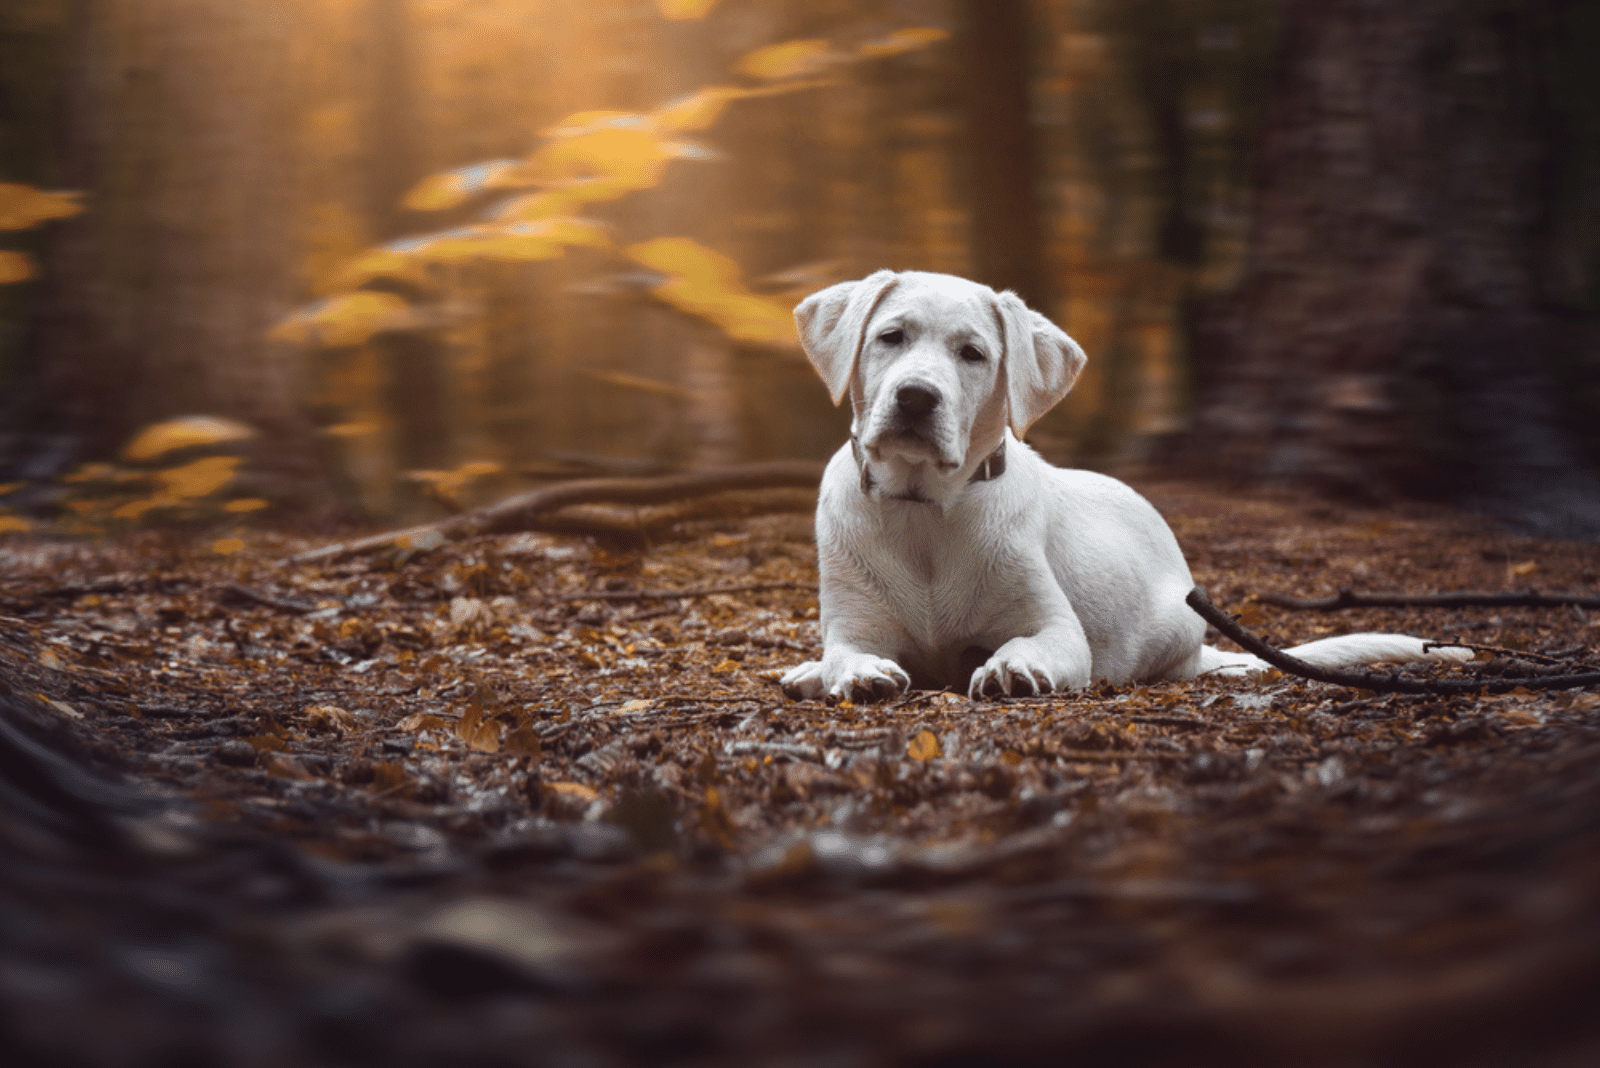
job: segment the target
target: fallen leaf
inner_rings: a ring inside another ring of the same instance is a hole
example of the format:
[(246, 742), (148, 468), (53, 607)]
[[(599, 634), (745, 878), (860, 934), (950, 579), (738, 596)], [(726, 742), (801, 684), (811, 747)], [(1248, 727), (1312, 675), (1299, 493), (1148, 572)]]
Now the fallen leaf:
[(592, 802), (598, 799), (599, 795), (595, 790), (585, 785), (574, 782), (547, 782), (542, 784), (542, 789), (578, 799), (587, 802)]
[(939, 740), (931, 730), (922, 730), (911, 741), (908, 747), (908, 755), (913, 759), (919, 761), (927, 761), (940, 757), (942, 752)]
[(522, 726), (508, 733), (503, 740), (503, 747), (506, 751), (526, 755), (536, 760), (542, 756), (542, 741), (538, 733), (530, 727)]
[(330, 705), (314, 705), (303, 710), (307, 730), (319, 733), (330, 733), (341, 734), (357, 727), (357, 717), (349, 711)]
[(308, 781), (314, 777), (299, 760), (282, 752), (268, 751), (261, 757), (261, 766), (273, 774), (295, 781)]

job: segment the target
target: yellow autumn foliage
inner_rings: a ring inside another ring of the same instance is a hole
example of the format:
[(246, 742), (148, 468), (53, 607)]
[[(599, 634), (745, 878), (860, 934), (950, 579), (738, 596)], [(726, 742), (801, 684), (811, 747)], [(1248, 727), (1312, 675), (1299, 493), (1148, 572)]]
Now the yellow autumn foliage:
[(719, 0), (657, 0), (657, 7), (663, 17), (669, 20), (691, 20), (704, 18)]
[(18, 183), (0, 182), (0, 230), (20, 230), (30, 228), (48, 220), (73, 216), (84, 208), (78, 201), (80, 194), (73, 192), (49, 192)]
[(716, 85), (704, 87), (670, 102), (655, 110), (652, 115), (656, 128), (664, 132), (703, 130), (714, 124), (731, 102), (753, 94), (751, 90), (728, 85)]
[[(570, 211), (582, 201), (581, 191), (569, 190), (547, 190), (513, 197), (501, 203), (492, 211), (491, 218), (498, 223), (521, 222), (534, 222), (569, 216)], [(586, 220), (574, 220), (594, 226), (598, 229), (598, 225)]]
[(833, 55), (828, 41), (819, 39), (802, 39), (766, 46), (755, 50), (742, 57), (735, 68), (741, 72), (768, 81), (807, 76), (818, 72), (832, 61)]
[(568, 115), (543, 131), (546, 137), (557, 138), (572, 137), (607, 129), (637, 127), (644, 123), (644, 116), (637, 112), (608, 109), (588, 109)]
[(291, 315), (268, 334), (272, 339), (307, 345), (338, 347), (360, 345), (379, 331), (409, 326), (413, 320), (409, 304), (394, 294), (371, 292), (356, 292), (333, 296), (313, 304)]
[(861, 46), (856, 54), (864, 59), (881, 58), (900, 54), (943, 41), (951, 37), (948, 31), (931, 27), (911, 27), (897, 30), (884, 37)]
[(456, 499), (462, 490), (480, 478), (502, 473), (505, 469), (500, 463), (489, 461), (470, 461), (452, 470), (447, 471), (433, 470), (415, 470), (406, 472), (405, 477), (409, 480), (427, 485), (436, 493), (452, 500)]
[(181, 500), (205, 497), (223, 488), (232, 478), (241, 461), (239, 457), (220, 456), (203, 458), (178, 467), (155, 472), (154, 477), (162, 486), (166, 495)]
[(590, 199), (600, 200), (599, 191), (614, 192), (610, 199), (636, 189), (650, 188), (659, 183), (665, 164), (680, 155), (679, 149), (652, 129), (637, 127), (605, 127), (553, 140), (537, 153), (534, 160), (541, 178), (550, 183), (579, 180), (589, 183)]
[(221, 417), (207, 416), (189, 416), (162, 422), (144, 428), (122, 450), (123, 459), (135, 462), (147, 461), (179, 449), (248, 439), (255, 436), (256, 431), (246, 424)]
[(335, 291), (354, 289), (378, 278), (389, 278), (407, 282), (420, 286), (427, 283), (426, 266), (421, 260), (402, 251), (386, 248), (368, 250), (341, 269), (334, 279), (332, 287)]
[(484, 190), (519, 188), (532, 183), (526, 160), (504, 159), (479, 163), (427, 177), (405, 195), (402, 202), (405, 207), (417, 211), (444, 210), (456, 207)]
[(37, 272), (31, 257), (23, 253), (5, 250), (0, 250), (0, 285), (26, 281), (35, 277)]
[[(150, 512), (159, 508), (171, 507), (179, 503), (174, 499), (163, 494), (153, 497), (141, 498), (126, 502), (112, 509), (110, 514), (113, 518), (137, 522)], [(74, 502), (92, 506), (94, 502)]]
[(774, 344), (791, 344), (796, 339), (789, 305), (750, 292), (743, 284), (741, 267), (729, 257), (685, 237), (666, 237), (632, 245), (623, 251), (629, 259), (668, 276), (666, 281), (650, 290), (658, 299), (714, 323), (735, 339)]

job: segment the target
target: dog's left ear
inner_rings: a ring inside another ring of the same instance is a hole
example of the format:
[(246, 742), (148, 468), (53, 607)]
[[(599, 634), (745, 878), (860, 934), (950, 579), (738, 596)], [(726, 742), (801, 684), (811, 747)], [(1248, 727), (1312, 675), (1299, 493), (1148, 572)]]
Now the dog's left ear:
[(797, 306), (794, 313), (803, 349), (825, 384), (835, 405), (840, 403), (847, 389), (863, 344), (865, 331), (875, 307), (897, 282), (895, 271), (880, 270), (862, 280), (837, 284), (812, 294)]
[(998, 295), (997, 304), (1005, 341), (1005, 370), (1009, 424), (1018, 440), (1034, 422), (1057, 404), (1070, 391), (1086, 362), (1086, 356), (1074, 340), (1044, 316), (1028, 308), (1016, 294), (1008, 291)]

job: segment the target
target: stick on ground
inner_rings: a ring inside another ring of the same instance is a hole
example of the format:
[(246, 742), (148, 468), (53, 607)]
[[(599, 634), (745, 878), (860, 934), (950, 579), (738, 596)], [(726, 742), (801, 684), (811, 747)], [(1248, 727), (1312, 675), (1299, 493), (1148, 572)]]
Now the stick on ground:
[(1248, 652), (1287, 673), (1326, 683), (1378, 692), (1444, 695), (1505, 693), (1520, 688), (1531, 690), (1573, 689), (1600, 685), (1600, 673), (1510, 678), (1420, 679), (1371, 672), (1339, 670), (1316, 666), (1273, 647), (1245, 630), (1230, 616), (1216, 607), (1201, 588), (1195, 587), (1185, 600), (1205, 620)]

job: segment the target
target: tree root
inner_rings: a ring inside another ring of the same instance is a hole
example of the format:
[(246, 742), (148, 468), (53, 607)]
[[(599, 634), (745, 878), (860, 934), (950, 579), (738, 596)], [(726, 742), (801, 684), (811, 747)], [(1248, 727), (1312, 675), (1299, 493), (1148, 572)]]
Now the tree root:
[[(693, 519), (719, 518), (730, 511), (726, 505), (712, 516), (684, 506), (685, 501), (738, 491), (792, 487), (814, 489), (819, 484), (824, 464), (808, 461), (773, 461), (656, 478), (605, 478), (576, 480), (523, 493), (439, 521), (352, 540), (297, 554), (282, 561), (287, 564), (327, 561), (393, 548), (413, 548), (485, 534), (536, 530), (630, 538), (647, 537), (655, 530)], [(600, 514), (590, 511), (571, 514), (561, 511), (577, 505), (676, 505), (680, 508), (647, 524), (637, 517), (619, 513)], [(764, 511), (794, 511), (795, 502), (786, 496), (780, 500), (783, 506)]]
[(1542, 676), (1457, 679), (1416, 679), (1393, 674), (1333, 669), (1313, 665), (1267, 644), (1238, 625), (1233, 618), (1216, 607), (1201, 588), (1195, 587), (1188, 595), (1185, 602), (1205, 620), (1248, 652), (1287, 673), (1326, 683), (1376, 692), (1445, 695), (1506, 693), (1519, 688), (1529, 690), (1553, 690), (1600, 686), (1600, 672)]

